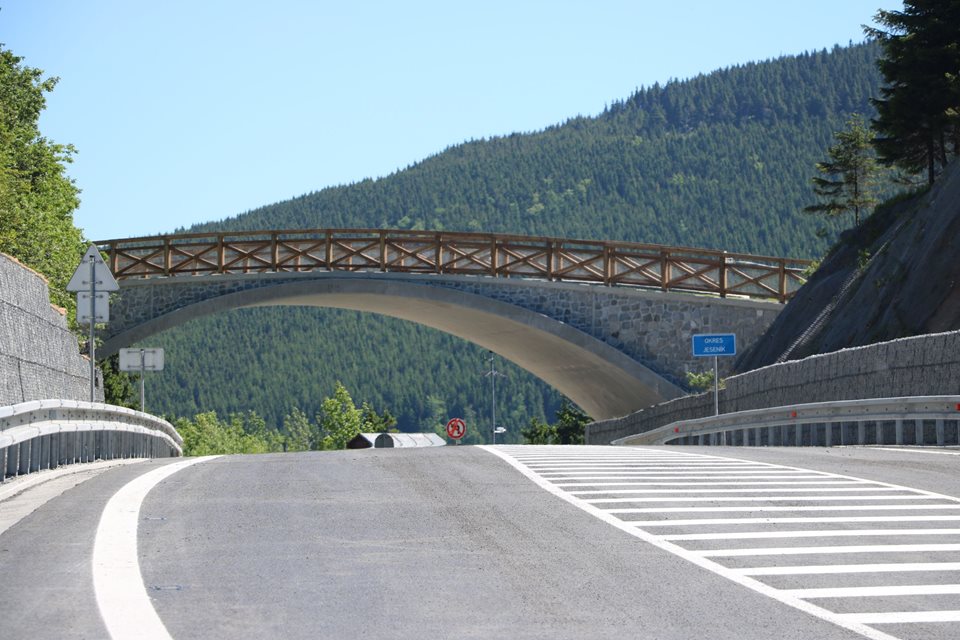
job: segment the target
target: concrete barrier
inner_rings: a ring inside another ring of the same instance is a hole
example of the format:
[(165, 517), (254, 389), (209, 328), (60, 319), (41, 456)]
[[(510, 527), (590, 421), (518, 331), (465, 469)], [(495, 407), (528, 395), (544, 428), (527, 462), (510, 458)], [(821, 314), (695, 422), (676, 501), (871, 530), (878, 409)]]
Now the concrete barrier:
[(674, 422), (652, 430), (616, 439), (611, 445), (646, 445), (683, 444), (753, 446), (789, 446), (880, 445), (960, 445), (960, 395), (887, 398), (800, 404), (737, 412), (702, 418)]
[(107, 404), (68, 400), (37, 400), (0, 408), (0, 483), (5, 478), (70, 464), (122, 458), (149, 458), (182, 456), (183, 440), (170, 423), (149, 414)]

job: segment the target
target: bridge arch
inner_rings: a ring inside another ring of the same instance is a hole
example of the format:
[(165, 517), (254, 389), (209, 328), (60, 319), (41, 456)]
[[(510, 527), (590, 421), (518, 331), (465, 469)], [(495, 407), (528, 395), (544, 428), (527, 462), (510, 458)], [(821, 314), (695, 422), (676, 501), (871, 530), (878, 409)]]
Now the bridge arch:
[(193, 319), (233, 309), (270, 306), (308, 306), (337, 308), (376, 313), (418, 323), (465, 339), (502, 356), (543, 380), (574, 401), (595, 419), (618, 417), (649, 405), (682, 395), (681, 389), (657, 373), (611, 346), (566, 323), (515, 305), (468, 292), (399, 280), (381, 280), (345, 277), (298, 280), (225, 294), (193, 303), (136, 324), (108, 338), (98, 352), (105, 357), (117, 352), (121, 348)]

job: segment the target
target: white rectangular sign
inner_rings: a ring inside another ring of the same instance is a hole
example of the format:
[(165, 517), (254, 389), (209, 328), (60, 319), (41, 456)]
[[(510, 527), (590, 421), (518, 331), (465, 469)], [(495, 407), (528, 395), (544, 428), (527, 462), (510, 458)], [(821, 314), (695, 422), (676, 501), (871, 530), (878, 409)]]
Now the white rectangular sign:
[(91, 299), (90, 291), (82, 291), (77, 293), (77, 323), (84, 323), (89, 322), (92, 316), (95, 323), (105, 323), (109, 322), (109, 292), (96, 292), (95, 299)]
[(126, 349), (121, 349), (119, 353), (119, 363), (121, 371), (139, 371), (142, 369), (146, 371), (161, 371), (164, 367), (164, 350), (161, 348), (130, 348)]

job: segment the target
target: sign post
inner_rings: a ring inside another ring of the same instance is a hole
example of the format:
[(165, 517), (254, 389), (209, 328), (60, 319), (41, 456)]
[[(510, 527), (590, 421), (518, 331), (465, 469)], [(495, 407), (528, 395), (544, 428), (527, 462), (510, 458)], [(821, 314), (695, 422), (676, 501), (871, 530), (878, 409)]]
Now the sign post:
[(694, 357), (714, 357), (714, 384), (715, 388), (714, 401), (715, 415), (719, 415), (719, 389), (718, 356), (736, 356), (736, 334), (698, 334), (692, 336), (692, 348)]
[(140, 371), (140, 411), (145, 412), (145, 380), (144, 372), (149, 371), (162, 371), (164, 367), (164, 350), (160, 348), (131, 348), (120, 350), (119, 355), (120, 371)]
[(95, 357), (95, 328), (96, 322), (109, 322), (109, 305), (108, 292), (119, 290), (119, 285), (103, 260), (96, 245), (91, 244), (67, 285), (65, 290), (78, 293), (77, 318), (78, 324), (89, 319), (90, 394), (90, 401), (95, 402), (95, 372), (96, 368)]
[(466, 430), (466, 425), (464, 420), (460, 418), (451, 418), (446, 425), (446, 431), (448, 436), (456, 441), (458, 446), (460, 443), (460, 439), (464, 437)]

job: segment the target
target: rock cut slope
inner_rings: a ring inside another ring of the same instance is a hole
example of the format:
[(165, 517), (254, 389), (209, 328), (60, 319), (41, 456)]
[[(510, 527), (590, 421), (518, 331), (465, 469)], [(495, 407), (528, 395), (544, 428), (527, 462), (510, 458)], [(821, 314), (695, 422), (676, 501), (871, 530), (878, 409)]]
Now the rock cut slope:
[(944, 172), (937, 183), (927, 192), (880, 208), (858, 228), (846, 232), (807, 283), (780, 314), (763, 338), (738, 360), (736, 367), (741, 372), (784, 361), (904, 337), (960, 329), (960, 245), (960, 162), (954, 161)]

